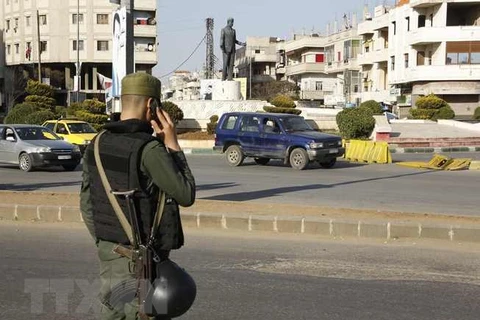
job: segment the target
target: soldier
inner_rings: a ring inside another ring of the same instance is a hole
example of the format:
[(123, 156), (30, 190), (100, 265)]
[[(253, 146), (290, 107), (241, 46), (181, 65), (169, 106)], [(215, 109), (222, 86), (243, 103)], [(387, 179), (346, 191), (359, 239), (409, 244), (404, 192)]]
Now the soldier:
[[(159, 192), (165, 192), (166, 198), (163, 213), (155, 244), (155, 250), (162, 260), (167, 259), (170, 251), (182, 247), (185, 242), (179, 212), (179, 206), (192, 206), (195, 200), (195, 181), (178, 142), (174, 124), (166, 112), (158, 107), (161, 94), (161, 82), (154, 77), (144, 73), (128, 74), (122, 81), (122, 111), (120, 121), (107, 124), (103, 133), (99, 140), (99, 157), (112, 190), (139, 190), (134, 202), (140, 222), (141, 236), (144, 240), (150, 230), (157, 207)], [(113, 288), (120, 283), (135, 278), (135, 272), (131, 258), (125, 251), (131, 244), (102, 183), (101, 176), (95, 159), (94, 141), (85, 152), (83, 167), (83, 180), (81, 190), (81, 210), (84, 221), (97, 246), (100, 265), (101, 287), (100, 291), (101, 307), (101, 319), (146, 319), (139, 313), (137, 300), (125, 303), (122, 308), (113, 307), (109, 302), (109, 296)], [(128, 204), (120, 198), (118, 202), (124, 213), (128, 211)], [(157, 138), (152, 136), (155, 131)]]

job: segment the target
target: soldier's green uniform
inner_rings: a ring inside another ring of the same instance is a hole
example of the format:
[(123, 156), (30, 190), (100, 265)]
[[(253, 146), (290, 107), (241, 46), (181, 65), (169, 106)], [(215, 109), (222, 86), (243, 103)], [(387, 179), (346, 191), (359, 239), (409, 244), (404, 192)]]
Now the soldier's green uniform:
[[(172, 249), (177, 249), (183, 245), (183, 234), (177, 206), (191, 206), (195, 200), (195, 180), (189, 168), (183, 152), (168, 150), (161, 140), (152, 139), (142, 146), (138, 160), (139, 177), (143, 182), (146, 194), (156, 199), (159, 189), (167, 194), (167, 201), (159, 232), (159, 240), (155, 245), (157, 250), (168, 253)], [(123, 232), (119, 225), (113, 226), (118, 230), (108, 230), (109, 224), (102, 225), (94, 215), (100, 215), (103, 211), (95, 207), (94, 199), (97, 193), (105, 191), (99, 188), (97, 173), (92, 173), (91, 169), (95, 170), (95, 162), (92, 163), (93, 143), (89, 147), (84, 157), (83, 170), (83, 181), (81, 189), (81, 210), (84, 221), (97, 246), (100, 266), (101, 289), (100, 293), (101, 307), (101, 319), (121, 320), (119, 319), (131, 320), (138, 319), (138, 304), (136, 300), (126, 304), (123, 310), (117, 310), (111, 307), (108, 302), (108, 296), (112, 288), (119, 283), (135, 276), (132, 263), (130, 259), (113, 251), (119, 242), (107, 241), (98, 235), (101, 229), (103, 234), (107, 232)], [(124, 91), (134, 95), (138, 91), (138, 94), (160, 98), (144, 88), (151, 83), (153, 77), (136, 75), (123, 83)], [(150, 124), (139, 120), (120, 121), (116, 128), (113, 124), (112, 138), (120, 130), (123, 137), (129, 136), (129, 131), (146, 131)], [(156, 208), (151, 207), (146, 214), (153, 216)], [(108, 170), (109, 162), (104, 160), (103, 165)], [(102, 143), (103, 135), (100, 140), (100, 148)], [(161, 241), (164, 234), (166, 240)], [(178, 215), (178, 224), (175, 220)], [(159, 87), (154, 89), (159, 91)]]

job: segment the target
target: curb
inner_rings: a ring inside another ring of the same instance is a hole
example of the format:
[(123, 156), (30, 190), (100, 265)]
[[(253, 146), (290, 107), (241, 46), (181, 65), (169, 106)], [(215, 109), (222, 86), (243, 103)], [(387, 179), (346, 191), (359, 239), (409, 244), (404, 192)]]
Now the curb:
[(476, 146), (472, 147), (418, 147), (404, 148), (400, 148), (390, 147), (390, 152), (393, 153), (401, 154), (408, 153), (444, 153), (467, 152), (480, 152), (480, 147)]
[[(436, 240), (452, 242), (463, 242), (480, 243), (480, 228), (473, 228), (450, 224), (435, 224), (400, 222), (391, 221), (375, 222), (359, 220), (355, 221), (351, 220), (313, 218), (309, 217), (283, 218), (275, 216), (264, 216), (232, 214), (182, 213), (182, 223), (185, 228), (206, 229), (234, 230), (248, 232), (271, 232), (281, 234), (299, 234), (325, 236), (335, 239), (351, 238), (364, 239), (396, 240), (401, 239), (413, 239)], [(40, 206), (30, 205), (0, 204), (0, 220), (36, 222), (68, 222), (79, 223), (83, 222), (82, 216), (79, 207), (59, 206)]]

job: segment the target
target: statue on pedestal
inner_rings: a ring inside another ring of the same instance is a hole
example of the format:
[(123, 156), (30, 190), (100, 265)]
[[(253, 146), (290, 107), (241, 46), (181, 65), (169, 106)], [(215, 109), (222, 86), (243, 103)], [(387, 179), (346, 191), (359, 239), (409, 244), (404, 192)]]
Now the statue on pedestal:
[(233, 28), (234, 22), (234, 18), (229, 18), (227, 22), (227, 26), (222, 29), (221, 33), (220, 46), (223, 53), (223, 68), (222, 79), (223, 81), (227, 80), (229, 81), (233, 80), (233, 74), (235, 58), (236, 49), (236, 45), (246, 46), (246, 43), (241, 42), (236, 39), (236, 32)]

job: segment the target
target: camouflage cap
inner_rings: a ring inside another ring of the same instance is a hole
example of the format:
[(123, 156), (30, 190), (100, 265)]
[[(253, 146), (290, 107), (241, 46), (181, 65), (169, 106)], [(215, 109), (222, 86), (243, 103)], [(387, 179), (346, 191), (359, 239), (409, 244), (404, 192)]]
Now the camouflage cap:
[(137, 95), (156, 98), (159, 99), (161, 98), (161, 84), (160, 80), (146, 73), (132, 73), (134, 74), (129, 74), (122, 79), (122, 89), (121, 95)]

